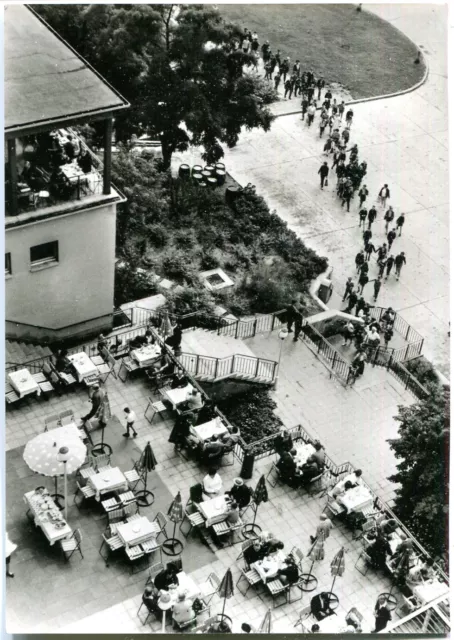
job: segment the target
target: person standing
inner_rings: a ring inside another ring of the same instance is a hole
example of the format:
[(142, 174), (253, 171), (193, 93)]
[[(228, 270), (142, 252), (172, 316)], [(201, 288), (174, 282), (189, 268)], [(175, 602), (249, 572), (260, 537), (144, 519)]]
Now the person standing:
[(344, 341), (341, 346), (350, 346), (352, 342), (355, 333), (355, 329), (351, 321), (348, 321), (342, 331), (342, 336), (343, 334)]
[(346, 313), (350, 313), (355, 305), (357, 304), (358, 298), (356, 291), (352, 291), (348, 297), (348, 302), (347, 307), (345, 310)]
[(316, 111), (316, 108), (313, 102), (308, 107), (307, 112), (308, 114), (307, 119), (307, 123), (309, 127), (311, 126), (314, 120), (315, 115)]
[(342, 101), (339, 106), (338, 111), (340, 119), (342, 120), (345, 109), (345, 101)]
[(396, 238), (397, 234), (396, 235), (396, 230), (394, 227), (392, 230), (388, 232), (387, 236), (388, 244), (388, 250), (390, 250), (393, 243)]
[(395, 261), (394, 257), (391, 253), (387, 258), (386, 263), (386, 273), (385, 280), (387, 280), (394, 265)]
[(293, 87), (293, 83), (292, 78), (290, 78), (284, 82), (284, 99), (287, 99), (287, 94), (290, 100), (292, 97)]
[(289, 72), (290, 68), (290, 59), (288, 56), (287, 58), (283, 60), (280, 70), (281, 74), (283, 77), (284, 85), (286, 81), (286, 77)]
[(332, 94), (329, 88), (325, 94), (324, 100), (324, 104), (325, 104), (327, 109), (329, 109), (331, 104)]
[(295, 317), (295, 321), (294, 327), (295, 325), (295, 331), (293, 341), (297, 343), (297, 341), (302, 329), (303, 321), (302, 309), (300, 305), (298, 305), (297, 308), (297, 313)]
[(375, 220), (377, 216), (377, 212), (375, 207), (374, 204), (370, 210), (369, 209), (368, 216), (368, 229), (371, 229), (372, 225)]
[(392, 324), (387, 324), (385, 329), (384, 332), (383, 336), (385, 344), (385, 348), (386, 346), (387, 348), (389, 343), (393, 337), (394, 333), (393, 329)]
[(350, 137), (350, 133), (348, 129), (346, 128), (344, 128), (341, 134), (342, 140), (343, 140), (345, 145), (347, 145), (349, 141)]
[(385, 629), (387, 625), (391, 620), (391, 614), (385, 597), (381, 595), (378, 599), (374, 609), (375, 623), (375, 628), (371, 633), (377, 633)]
[(350, 203), (353, 196), (353, 188), (351, 184), (347, 178), (347, 183), (346, 183), (342, 192), (342, 199), (341, 206), (343, 207), (346, 202), (347, 205), (347, 212), (351, 211), (350, 210)]
[(278, 71), (274, 78), (274, 82), (275, 90), (278, 91), (278, 89), (281, 79), (281, 73)]
[(394, 212), (392, 207), (390, 206), (386, 212), (384, 216), (385, 224), (385, 231), (386, 235), (388, 233), (389, 225), (393, 220), (394, 218)]
[(312, 102), (313, 100), (314, 95), (316, 86), (315, 87), (315, 83), (312, 81), (311, 80), (308, 84), (307, 91), (309, 101)]
[(366, 260), (369, 261), (370, 261), (371, 255), (372, 252), (376, 252), (375, 246), (369, 241), (365, 248)]
[(401, 271), (403, 264), (406, 264), (406, 259), (405, 254), (402, 250), (402, 252), (396, 256), (395, 261), (396, 279), (399, 280)]
[(325, 81), (323, 77), (324, 76), (322, 76), (318, 78), (316, 86), (317, 86), (318, 91), (318, 95), (317, 99), (320, 100), (321, 96), (321, 93), (325, 86)]
[(329, 172), (328, 162), (327, 164), (326, 160), (321, 166), (319, 169), (318, 173), (320, 176), (320, 187), (323, 191), (323, 186), (327, 186), (328, 180), (327, 180)]
[(367, 188), (367, 185), (364, 185), (359, 189), (358, 194), (360, 202), (359, 207), (360, 208), (362, 208), (364, 203), (366, 200), (369, 194), (369, 192)]
[(286, 309), (287, 325), (287, 329), (288, 333), (292, 332), (292, 326), (296, 319), (298, 313), (297, 304), (297, 300), (294, 299), (287, 307)]
[(385, 185), (380, 189), (378, 196), (380, 202), (383, 209), (386, 205), (386, 201), (389, 199), (390, 195), (390, 191), (387, 184), (383, 184)]
[(377, 301), (378, 295), (380, 291), (382, 283), (381, 278), (379, 277), (374, 280), (374, 301)]
[(369, 227), (369, 229), (364, 230), (363, 236), (364, 246), (366, 247), (372, 237), (372, 232)]
[(367, 273), (363, 270), (360, 274), (358, 286), (358, 293), (363, 294), (364, 287), (366, 286), (369, 280)]
[(320, 119), (319, 127), (320, 131), (320, 139), (323, 135), (325, 130), (328, 123), (328, 116), (326, 112), (322, 112)]
[(353, 110), (350, 108), (346, 113), (346, 126), (349, 130), (351, 127), (354, 114)]
[(310, 536), (310, 540), (312, 544), (318, 539), (322, 539), (324, 542), (329, 536), (331, 530), (333, 526), (332, 522), (326, 514), (321, 514), (319, 523), (317, 527), (315, 536)]
[(354, 283), (352, 277), (348, 277), (346, 283), (344, 295), (342, 299), (342, 302), (344, 302), (353, 290), (354, 288)]
[(305, 115), (308, 109), (309, 103), (309, 101), (306, 93), (303, 93), (302, 101), (301, 102), (302, 116), (302, 120), (306, 119), (305, 118)]
[(362, 227), (363, 230), (365, 230), (365, 224), (367, 216), (367, 210), (364, 206), (359, 212), (359, 227)]
[(14, 577), (14, 573), (11, 572), (11, 568), (10, 563), (13, 552), (17, 549), (17, 545), (12, 542), (9, 537), (8, 532), (5, 532), (5, 558), (6, 572), (6, 576), (12, 578)]
[(135, 412), (128, 407), (125, 407), (124, 411), (126, 419), (126, 432), (122, 436), (129, 438), (130, 436), (130, 430), (132, 430), (134, 439), (137, 437), (137, 433), (134, 427), (134, 424), (137, 418)]
[(402, 229), (405, 222), (405, 217), (404, 213), (400, 213), (402, 214), (397, 218), (396, 223), (396, 228), (399, 229), (399, 238), (402, 234)]
[(355, 258), (355, 263), (357, 271), (357, 273), (359, 273), (361, 269), (361, 266), (364, 264), (365, 260), (365, 256), (364, 251), (359, 251), (361, 252), (358, 252)]

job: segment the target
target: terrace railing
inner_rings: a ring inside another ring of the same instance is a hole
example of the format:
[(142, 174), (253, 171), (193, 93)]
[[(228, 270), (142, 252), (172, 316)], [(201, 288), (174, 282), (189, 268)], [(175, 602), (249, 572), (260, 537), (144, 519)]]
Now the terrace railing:
[(177, 358), (183, 367), (193, 376), (205, 377), (209, 379), (217, 380), (237, 375), (245, 376), (253, 378), (260, 378), (271, 383), (275, 380), (277, 362), (260, 358), (238, 354), (222, 358), (218, 358), (190, 353), (183, 353), (177, 356)]
[(318, 355), (319, 359), (323, 362), (330, 372), (330, 378), (334, 375), (342, 384), (346, 385), (349, 377), (350, 365), (343, 357), (336, 348), (323, 337), (314, 326), (306, 323), (303, 328), (300, 338), (311, 346), (313, 351)]

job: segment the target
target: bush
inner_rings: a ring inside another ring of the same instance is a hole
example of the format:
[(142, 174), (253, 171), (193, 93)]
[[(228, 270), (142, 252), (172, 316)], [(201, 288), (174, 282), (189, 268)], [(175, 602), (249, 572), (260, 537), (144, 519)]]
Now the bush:
[(179, 288), (176, 292), (172, 292), (167, 295), (168, 301), (168, 306), (170, 311), (178, 315), (183, 315), (197, 311), (204, 312), (210, 315), (213, 314), (214, 306), (212, 298), (205, 286), (201, 285), (185, 286)]
[(220, 263), (219, 259), (215, 254), (211, 252), (206, 251), (202, 253), (200, 265), (202, 270), (210, 270), (219, 267)]
[(283, 424), (279, 417), (275, 415), (274, 411), (277, 405), (270, 395), (267, 389), (262, 388), (260, 389), (249, 389), (241, 393), (234, 396), (234, 399), (230, 398), (223, 399), (218, 403), (218, 407), (231, 423), (239, 427), (242, 439), (248, 444), (250, 444), (278, 432)]
[(283, 267), (278, 265), (269, 266), (262, 264), (250, 270), (252, 272), (245, 277), (239, 288), (239, 292), (246, 296), (250, 301), (250, 308), (253, 313), (269, 313), (280, 310), (287, 305), (294, 295), (294, 289), (285, 278)]
[(169, 233), (167, 229), (161, 224), (148, 225), (148, 238), (152, 245), (159, 248), (166, 246), (169, 240)]
[(153, 295), (157, 293), (157, 289), (156, 285), (149, 274), (135, 271), (137, 269), (128, 262), (124, 265), (116, 268), (115, 275), (114, 298), (114, 303), (116, 307), (131, 301), (139, 299)]
[(339, 318), (330, 318), (319, 325), (315, 324), (315, 327), (323, 337), (328, 338), (337, 335), (342, 334), (346, 324), (346, 320)]
[(176, 246), (180, 249), (186, 250), (191, 249), (195, 246), (196, 240), (192, 231), (193, 230), (181, 229), (174, 234), (174, 241)]
[(167, 278), (175, 280), (180, 283), (186, 282), (191, 284), (198, 279), (197, 270), (194, 264), (190, 262), (187, 255), (181, 251), (173, 250), (163, 257), (162, 268), (164, 274)]
[(431, 384), (440, 385), (440, 381), (433, 365), (425, 357), (421, 356), (421, 357), (402, 363), (405, 368), (417, 379), (419, 383), (426, 387)]

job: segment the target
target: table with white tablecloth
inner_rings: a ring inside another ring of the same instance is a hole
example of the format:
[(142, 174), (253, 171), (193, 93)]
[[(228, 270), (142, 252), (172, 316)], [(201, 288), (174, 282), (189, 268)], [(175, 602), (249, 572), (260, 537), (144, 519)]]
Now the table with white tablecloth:
[(27, 395), (35, 393), (40, 396), (41, 390), (38, 383), (33, 378), (28, 369), (24, 368), (8, 374), (8, 380), (13, 388), (21, 398)]
[(137, 545), (156, 537), (160, 530), (159, 526), (154, 522), (150, 522), (147, 517), (143, 516), (132, 521), (117, 525), (117, 533), (126, 547), (129, 547)]
[(172, 405), (173, 409), (176, 409), (176, 407), (186, 401), (187, 401), (189, 393), (195, 388), (189, 383), (185, 387), (179, 388), (171, 389), (164, 391), (164, 396)]
[(35, 526), (39, 526), (52, 546), (56, 541), (68, 538), (72, 534), (72, 530), (63, 517), (60, 511), (51, 497), (46, 490), (40, 491), (33, 490), (24, 494), (24, 500), (34, 518)]
[(449, 588), (447, 584), (439, 581), (435, 579), (436, 580), (431, 581), (427, 581), (417, 586), (413, 587), (413, 593), (424, 605), (439, 597), (444, 595), (449, 596)]
[(264, 584), (269, 579), (275, 578), (277, 575), (279, 570), (284, 567), (285, 563), (286, 555), (283, 550), (278, 550), (278, 551), (256, 562), (251, 564), (251, 568), (254, 568), (260, 576)]
[(339, 614), (333, 614), (317, 622), (312, 616), (303, 622), (303, 626), (307, 632), (311, 633), (311, 628), (313, 624), (317, 624), (319, 627), (319, 633), (327, 634), (334, 633), (338, 633), (345, 629), (347, 625), (345, 618), (345, 613)]
[(191, 426), (190, 430), (191, 434), (195, 436), (202, 443), (208, 440), (210, 440), (213, 435), (220, 437), (228, 433), (228, 428), (224, 425), (219, 417), (217, 417), (207, 422), (197, 426)]
[(360, 511), (373, 505), (373, 495), (363, 484), (348, 490), (342, 495), (337, 498), (338, 503), (345, 507), (348, 514), (354, 511)]
[(138, 363), (141, 368), (145, 368), (151, 366), (161, 355), (161, 350), (159, 346), (150, 344), (131, 351), (131, 357)]
[(227, 518), (228, 512), (228, 506), (229, 502), (225, 495), (221, 495), (209, 500), (204, 501), (196, 506), (206, 520), (206, 527), (209, 527), (215, 524), (222, 522)]
[(101, 472), (95, 474), (89, 477), (88, 481), (96, 493), (96, 500), (100, 501), (101, 495), (107, 493), (114, 491), (126, 491), (128, 488), (128, 482), (122, 471), (117, 466), (112, 468), (109, 468)]
[(307, 461), (309, 457), (315, 453), (315, 449), (313, 445), (309, 443), (295, 443), (294, 447), (296, 451), (294, 458), (298, 467), (303, 466)]
[(94, 375), (98, 375), (98, 370), (96, 366), (85, 352), (80, 352), (75, 354), (69, 355), (68, 358), (74, 367), (79, 382), (82, 382), (86, 378)]
[(72, 162), (60, 166), (60, 169), (65, 177), (69, 182), (77, 184), (79, 182), (86, 182), (86, 177), (84, 172), (76, 162)]

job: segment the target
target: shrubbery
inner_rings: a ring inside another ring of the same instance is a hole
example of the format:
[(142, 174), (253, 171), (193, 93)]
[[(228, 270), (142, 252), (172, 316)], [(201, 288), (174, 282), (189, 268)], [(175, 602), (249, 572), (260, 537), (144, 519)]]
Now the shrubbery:
[(235, 395), (234, 399), (228, 398), (218, 402), (217, 406), (233, 425), (238, 426), (241, 432), (242, 439), (248, 444), (250, 444), (278, 432), (283, 424), (281, 420), (274, 412), (277, 405), (270, 395), (268, 390), (264, 388), (252, 388), (246, 390), (242, 393)]
[(422, 385), (427, 387), (432, 384), (440, 385), (439, 379), (433, 366), (424, 356), (402, 363), (405, 367), (418, 381)]

